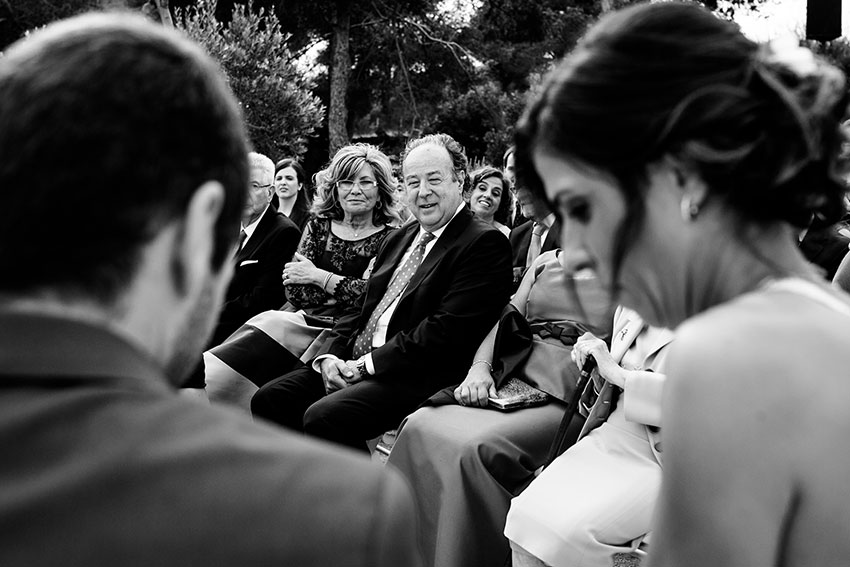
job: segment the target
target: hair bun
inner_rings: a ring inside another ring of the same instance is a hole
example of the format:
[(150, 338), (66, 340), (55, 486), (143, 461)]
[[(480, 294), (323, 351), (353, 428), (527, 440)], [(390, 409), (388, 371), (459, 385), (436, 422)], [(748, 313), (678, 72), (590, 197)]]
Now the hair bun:
[(786, 154), (779, 162), (772, 181), (774, 207), (780, 218), (804, 227), (814, 214), (836, 221), (843, 211), (841, 203), (845, 188), (838, 164), (842, 137), (840, 122), (847, 109), (846, 80), (842, 72), (814, 54), (790, 36), (763, 44), (756, 53), (754, 65), (755, 75), (780, 104), (770, 106), (777, 111), (770, 135), (778, 139), (795, 140), (799, 142), (782, 144)]

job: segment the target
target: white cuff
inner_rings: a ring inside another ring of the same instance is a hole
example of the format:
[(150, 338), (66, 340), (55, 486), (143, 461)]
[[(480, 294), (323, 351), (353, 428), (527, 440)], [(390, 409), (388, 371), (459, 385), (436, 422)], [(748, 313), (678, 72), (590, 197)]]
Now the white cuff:
[(624, 401), (625, 418), (629, 421), (651, 426), (661, 427), (661, 412), (663, 388), (666, 378), (665, 374), (646, 371), (630, 375), (626, 383)]
[(323, 360), (327, 359), (331, 359), (342, 360), (334, 355), (330, 354), (325, 354), (315, 358), (311, 365), (314, 371), (321, 373), (321, 364)]

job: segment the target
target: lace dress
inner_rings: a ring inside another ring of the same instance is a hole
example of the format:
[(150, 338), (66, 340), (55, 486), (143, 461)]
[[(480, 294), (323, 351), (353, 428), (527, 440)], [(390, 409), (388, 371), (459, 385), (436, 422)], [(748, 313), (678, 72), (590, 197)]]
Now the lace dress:
[(366, 272), (380, 245), (393, 228), (385, 227), (378, 232), (354, 241), (344, 240), (332, 233), (330, 219), (317, 218), (308, 221), (297, 251), (312, 261), (316, 267), (344, 277), (330, 294), (314, 284), (286, 285), (287, 303), (281, 309), (262, 313), (249, 320), (220, 345), (205, 353), (207, 392), (213, 402), (223, 392), (221, 401), (242, 404), (244, 400), (226, 399), (232, 385), (247, 381), (259, 386), (300, 366), (311, 359), (321, 343), (325, 332), (332, 326), (336, 319), (359, 295), (365, 288), (368, 276)]

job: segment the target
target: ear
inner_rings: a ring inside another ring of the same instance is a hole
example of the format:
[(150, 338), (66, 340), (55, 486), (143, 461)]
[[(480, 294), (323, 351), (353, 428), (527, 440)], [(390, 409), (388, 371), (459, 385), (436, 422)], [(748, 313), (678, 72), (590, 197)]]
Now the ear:
[(208, 181), (199, 187), (190, 199), (183, 219), (182, 228), (175, 239), (174, 266), (176, 285), (179, 292), (193, 294), (199, 290), (207, 280), (212, 269), (212, 258), (215, 241), (215, 227), (220, 215), (225, 197), (224, 187), (218, 181)]
[(457, 181), (459, 186), (459, 190), (462, 196), (464, 193), (464, 188), (466, 176), (466, 173), (462, 171), (457, 171), (456, 173)]
[(679, 158), (668, 154), (664, 156), (657, 165), (664, 172), (671, 177), (673, 184), (681, 193), (681, 198), (687, 198), (688, 201), (698, 208), (702, 208), (708, 197), (708, 187), (697, 169), (691, 164)]

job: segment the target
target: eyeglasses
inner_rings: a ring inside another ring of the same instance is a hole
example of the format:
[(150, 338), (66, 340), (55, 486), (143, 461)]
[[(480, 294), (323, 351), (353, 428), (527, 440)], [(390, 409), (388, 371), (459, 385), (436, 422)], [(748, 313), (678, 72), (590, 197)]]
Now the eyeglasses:
[(353, 189), (355, 185), (363, 192), (369, 191), (375, 188), (376, 184), (375, 181), (367, 179), (363, 179), (358, 181), (348, 180), (341, 180), (337, 182), (337, 187), (342, 190), (349, 192)]
[(273, 184), (268, 184), (262, 185), (255, 182), (252, 182), (250, 185), (252, 190), (264, 189), (269, 188), (273, 186)]

